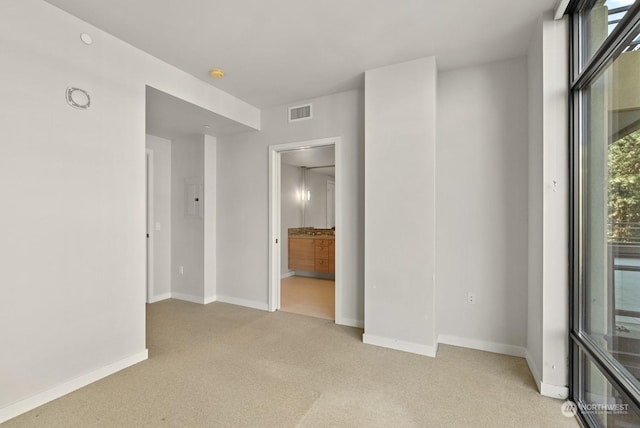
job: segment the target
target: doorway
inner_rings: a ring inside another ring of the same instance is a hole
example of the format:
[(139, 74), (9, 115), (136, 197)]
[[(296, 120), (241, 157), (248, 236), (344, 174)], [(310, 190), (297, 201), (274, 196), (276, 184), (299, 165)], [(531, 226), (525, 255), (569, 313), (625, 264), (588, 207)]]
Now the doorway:
[[(313, 305), (308, 315), (339, 320), (341, 313), (341, 267), (340, 263), (341, 245), (340, 237), (342, 220), (340, 199), (341, 187), (340, 137), (269, 146), (269, 240), (269, 311), (282, 310), (283, 275), (285, 288), (294, 290), (292, 297), (296, 299), (320, 299), (326, 301), (329, 294), (327, 288), (331, 287), (333, 316), (327, 316), (326, 310)], [(288, 227), (283, 227), (283, 199), (292, 197), (288, 186), (287, 195), (283, 194), (283, 158), (288, 153), (322, 148), (332, 148), (334, 155), (333, 164), (300, 167), (299, 180), (300, 185), (296, 186), (293, 197), (300, 203), (301, 222), (291, 233), (298, 235), (290, 243)], [(297, 244), (302, 245), (305, 256), (302, 266), (283, 258), (283, 252), (289, 256), (290, 245), (294, 245), (294, 251), (298, 250)], [(329, 193), (329, 181), (332, 187), (331, 193), (336, 197), (331, 210), (333, 218), (329, 216), (329, 209), (326, 204), (326, 198)], [(318, 177), (313, 175), (325, 173), (324, 189), (313, 188), (313, 182), (317, 186)], [(325, 202), (319, 211), (317, 204), (313, 210), (310, 201), (316, 198)], [(305, 306), (306, 302), (298, 300), (297, 305)], [(282, 266), (294, 268), (286, 270)]]

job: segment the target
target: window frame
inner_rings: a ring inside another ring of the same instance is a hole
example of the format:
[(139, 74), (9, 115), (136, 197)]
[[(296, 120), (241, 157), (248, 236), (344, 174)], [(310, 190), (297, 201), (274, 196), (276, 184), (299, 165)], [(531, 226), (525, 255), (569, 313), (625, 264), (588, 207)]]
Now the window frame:
[[(582, 162), (589, 149), (586, 143), (585, 132), (589, 119), (583, 108), (584, 89), (594, 82), (635, 37), (634, 32), (640, 24), (640, 1), (636, 1), (588, 61), (583, 64), (583, 38), (581, 20), (585, 17), (584, 12), (594, 6), (596, 0), (571, 0), (565, 14), (569, 16), (569, 141), (569, 179), (570, 183), (569, 202), (570, 209), (569, 242), (570, 284), (569, 315), (569, 398), (574, 402), (587, 404), (581, 397), (585, 380), (581, 374), (582, 367), (581, 360), (586, 356), (605, 377), (616, 391), (640, 414), (640, 388), (634, 383), (629, 381), (626, 374), (620, 370), (620, 364), (600, 348), (595, 343), (584, 330), (586, 300), (583, 288), (585, 274), (585, 267), (582, 251), (586, 238), (583, 228), (585, 217), (583, 210), (583, 179), (587, 167)], [(599, 426), (600, 424), (593, 414), (579, 412), (580, 419), (588, 426)]]

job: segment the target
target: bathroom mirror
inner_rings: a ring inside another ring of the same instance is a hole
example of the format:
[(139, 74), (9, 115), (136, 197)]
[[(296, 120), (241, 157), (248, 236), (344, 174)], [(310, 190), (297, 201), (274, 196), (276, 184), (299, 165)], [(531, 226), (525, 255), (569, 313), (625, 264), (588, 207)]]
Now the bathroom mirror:
[(282, 154), (281, 176), (282, 208), (281, 212), (283, 228), (310, 227), (322, 229), (329, 229), (335, 227), (335, 146), (329, 146), (299, 149), (286, 152)]

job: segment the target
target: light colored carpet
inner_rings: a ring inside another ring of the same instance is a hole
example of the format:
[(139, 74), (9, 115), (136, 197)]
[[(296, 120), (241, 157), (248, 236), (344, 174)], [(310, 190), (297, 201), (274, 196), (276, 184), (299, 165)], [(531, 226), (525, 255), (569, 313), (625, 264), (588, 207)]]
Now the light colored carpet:
[(330, 321), (282, 312), (271, 313), (220, 303), (205, 306), (174, 300), (168, 300), (147, 306), (149, 359), (7, 422), (6, 427), (359, 427), (576, 427), (578, 422), (561, 415), (561, 402), (538, 395), (524, 359), (442, 345), (436, 359), (365, 345), (361, 341), (362, 330), (338, 326)]
[(281, 279), (281, 311), (305, 315), (332, 320), (335, 320), (335, 281), (331, 280), (295, 276)]

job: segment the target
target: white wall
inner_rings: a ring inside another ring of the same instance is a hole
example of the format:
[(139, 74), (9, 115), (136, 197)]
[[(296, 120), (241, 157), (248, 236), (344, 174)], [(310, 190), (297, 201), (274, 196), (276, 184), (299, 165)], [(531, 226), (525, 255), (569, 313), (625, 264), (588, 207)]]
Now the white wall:
[(437, 74), (435, 58), (430, 57), (367, 71), (365, 75), (365, 127), (366, 139), (365, 162), (365, 327), (364, 342), (434, 356), (436, 351), (435, 321), (435, 185), (436, 107), (436, 82)]
[(541, 23), (538, 23), (529, 48), (528, 57), (529, 132), (528, 167), (528, 286), (527, 360), (532, 374), (540, 388), (541, 371), (543, 360), (542, 350), (543, 336), (542, 332), (543, 320), (543, 292), (542, 287), (543, 265), (542, 259), (543, 237), (543, 152), (542, 148), (543, 136), (542, 100), (543, 96), (543, 40), (541, 28)]
[(152, 239), (154, 249), (153, 254), (154, 261), (153, 266), (153, 294), (147, 297), (151, 303), (168, 296), (171, 291), (171, 141), (151, 135), (146, 135), (146, 147), (153, 151), (153, 210), (154, 222), (149, 229)]
[(529, 279), (528, 287), (529, 309), (529, 333), (527, 345), (527, 359), (541, 394), (564, 399), (568, 393), (568, 254), (568, 106), (567, 68), (568, 28), (566, 20), (554, 21), (550, 12), (541, 17), (530, 46), (529, 57), (530, 125), (529, 140)]
[[(204, 135), (193, 135), (172, 140), (172, 296), (201, 303), (204, 291), (204, 196), (202, 192), (197, 196), (200, 200), (197, 204), (197, 213), (192, 215), (188, 214), (186, 204), (190, 202), (189, 197), (186, 193), (187, 183), (198, 183), (203, 189), (204, 183)], [(179, 271), (182, 265), (183, 271)]]
[(301, 168), (299, 167), (286, 164), (281, 164), (281, 232), (280, 234), (282, 242), (281, 249), (281, 275), (286, 275), (291, 272), (288, 267), (288, 242), (287, 237), (289, 228), (296, 228), (302, 226), (302, 203), (300, 195), (301, 188)]
[[(151, 228), (154, 250), (154, 286), (149, 300), (153, 302), (172, 297), (199, 303), (209, 303), (216, 299), (216, 169), (216, 138), (208, 135), (193, 135), (176, 138), (174, 142), (147, 134), (147, 148), (153, 150), (154, 187), (153, 185), (155, 223)], [(190, 216), (185, 213), (185, 183), (187, 179), (200, 181), (203, 186), (201, 195), (202, 215)], [(183, 266), (184, 275), (180, 273), (179, 266)], [(154, 230), (158, 222), (161, 230)]]
[[(440, 73), (438, 79), (437, 160), (437, 274), (437, 318), (439, 342), (524, 356), (527, 334), (527, 170), (528, 145), (527, 64), (526, 57)], [(467, 292), (475, 292), (476, 304), (467, 303)]]
[[(251, 106), (39, 0), (5, 0), (0, 3), (0, 50), (2, 54), (2, 77), (0, 81), (0, 124), (3, 134), (0, 162), (0, 192), (3, 196), (3, 212), (0, 218), (0, 257), (3, 293), (0, 307), (0, 422), (145, 358), (145, 336), (146, 206), (145, 197), (145, 84), (258, 129), (261, 113)], [(86, 111), (72, 109), (63, 98), (68, 85), (86, 89), (92, 95), (92, 107)], [(95, 42), (89, 47), (79, 40), (80, 32), (89, 32)]]
[(216, 195), (217, 189), (217, 172), (216, 168), (217, 164), (217, 138), (208, 135), (204, 135), (204, 157), (203, 161), (204, 175), (204, 188), (203, 190), (204, 202), (204, 288), (203, 303), (207, 304), (216, 300), (217, 286), (216, 278), (217, 276), (217, 268), (216, 261), (217, 255), (216, 236), (217, 232), (216, 223), (217, 219), (216, 214), (217, 199)]
[(218, 223), (218, 275), (217, 279), (218, 297), (225, 296), (230, 300), (267, 309), (268, 298), (268, 146), (273, 145), (331, 137), (341, 137), (340, 153), (335, 156), (341, 159), (345, 168), (345, 177), (342, 186), (343, 191), (335, 205), (342, 204), (344, 230), (339, 232), (342, 243), (342, 259), (335, 263), (342, 263), (344, 284), (342, 290), (343, 309), (335, 314), (337, 323), (361, 324), (363, 317), (363, 196), (363, 100), (361, 91), (348, 91), (311, 100), (313, 104), (314, 119), (291, 123), (287, 121), (287, 105), (264, 110), (262, 114), (262, 130), (258, 133), (250, 133), (218, 139), (218, 203), (217, 207)]

